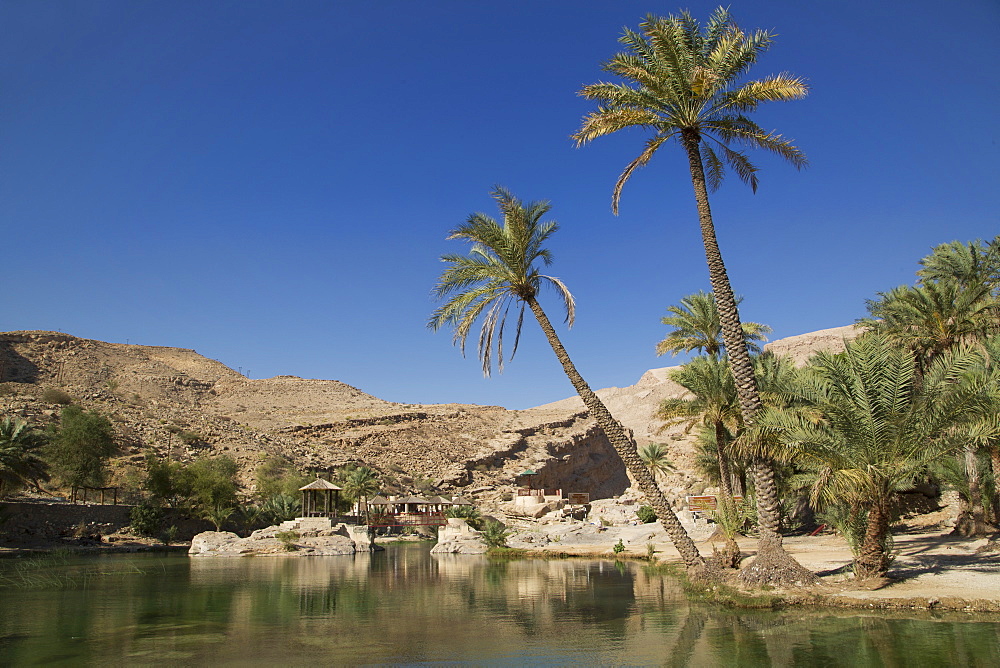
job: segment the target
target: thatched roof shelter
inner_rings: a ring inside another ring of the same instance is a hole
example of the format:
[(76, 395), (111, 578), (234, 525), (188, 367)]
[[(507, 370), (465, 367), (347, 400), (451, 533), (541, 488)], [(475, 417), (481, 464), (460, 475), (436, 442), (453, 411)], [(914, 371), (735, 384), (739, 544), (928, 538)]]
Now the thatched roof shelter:
[(447, 506), (452, 506), (452, 500), (439, 496), (432, 496), (427, 499), (428, 506), (433, 506), (436, 511), (441, 511)]
[(425, 506), (429, 503), (427, 499), (414, 495), (400, 497), (394, 503), (398, 506), (402, 506), (402, 512), (420, 512), (420, 506)]
[(312, 490), (322, 490), (341, 491), (343, 488), (325, 480), (317, 478), (316, 480), (298, 489), (301, 491)]
[(302, 511), (303, 517), (320, 516), (336, 516), (337, 508), (341, 487), (323, 479), (317, 478), (316, 480), (298, 489), (302, 492)]
[(452, 505), (461, 506), (468, 506), (475, 505), (470, 501), (469, 501), (463, 497), (459, 496), (452, 500)]

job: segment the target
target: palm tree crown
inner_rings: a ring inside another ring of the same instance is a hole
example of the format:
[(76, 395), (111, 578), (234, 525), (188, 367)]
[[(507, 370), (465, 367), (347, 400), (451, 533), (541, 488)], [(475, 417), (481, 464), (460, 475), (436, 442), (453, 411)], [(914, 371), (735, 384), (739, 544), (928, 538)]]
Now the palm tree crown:
[[(676, 356), (679, 352), (704, 351), (708, 356), (718, 358), (724, 349), (721, 321), (714, 295), (710, 292), (699, 291), (682, 299), (679, 305), (672, 305), (666, 310), (671, 314), (660, 319), (663, 324), (673, 328), (656, 347), (657, 354), (662, 355), (668, 352)], [(766, 335), (771, 332), (771, 328), (763, 324), (751, 322), (741, 322), (746, 344), (752, 354), (760, 353), (760, 349), (755, 342), (767, 340)], [(738, 305), (743, 298), (737, 298)]]
[(988, 243), (978, 240), (965, 244), (958, 241), (937, 245), (929, 256), (919, 260), (923, 268), (917, 272), (922, 282), (953, 280), (959, 283), (962, 287), (985, 286), (993, 292), (1000, 286), (1000, 234)]
[(577, 370), (536, 296), (543, 283), (554, 286), (562, 300), (568, 324), (573, 322), (574, 300), (566, 286), (556, 278), (541, 274), (535, 266), (535, 261), (551, 262), (551, 253), (542, 245), (557, 228), (556, 222), (540, 222), (541, 217), (550, 210), (547, 203), (524, 204), (498, 186), (492, 193), (504, 218), (502, 226), (484, 214), (472, 214), (466, 223), (451, 233), (449, 238), (465, 240), (473, 244), (469, 256), (446, 255), (441, 258), (447, 265), (433, 293), (446, 302), (430, 316), (428, 326), (435, 330), (446, 324), (455, 327), (455, 342), (462, 345), (477, 320), (482, 316), (479, 351), (485, 373), (489, 374), (494, 339), (499, 360), (503, 361), (502, 338), (507, 315), (512, 304), (520, 307), (516, 328), (514, 349), (523, 323), (524, 307), (528, 307), (539, 324), (556, 357), (587, 409), (643, 492), (687, 565), (694, 570), (704, 570), (705, 563), (692, 539), (686, 532), (648, 469), (643, 465), (634, 439), (614, 417)]
[(19, 420), (15, 421), (9, 416), (0, 421), (0, 498), (26, 484), (30, 483), (37, 486), (40, 480), (48, 480), (47, 466), (39, 453), (45, 442), (43, 436), (29, 428), (26, 422)]
[(687, 12), (667, 17), (647, 16), (637, 32), (626, 29), (619, 41), (628, 49), (605, 62), (604, 69), (627, 83), (598, 83), (585, 86), (578, 94), (602, 105), (586, 116), (574, 137), (578, 146), (631, 126), (653, 131), (642, 153), (624, 169), (616, 184), (613, 197), (613, 209), (617, 213), (621, 189), (637, 167), (644, 166), (668, 139), (698, 144), (711, 189), (721, 184), (726, 164), (756, 191), (758, 169), (749, 159), (743, 148), (759, 148), (774, 153), (801, 168), (808, 163), (803, 153), (781, 134), (765, 131), (746, 115), (764, 102), (800, 99), (808, 93), (803, 79), (785, 74), (739, 83), (740, 79), (770, 46), (774, 35), (761, 29), (749, 35), (736, 26), (727, 10), (720, 7), (712, 15), (703, 29)]
[(558, 278), (541, 274), (536, 263), (551, 264), (553, 255), (543, 245), (558, 228), (556, 221), (541, 222), (541, 218), (552, 208), (546, 201), (523, 204), (504, 188), (497, 186), (491, 193), (503, 216), (503, 224), (482, 213), (472, 214), (465, 223), (451, 232), (448, 239), (463, 239), (473, 244), (469, 255), (447, 254), (440, 259), (449, 264), (434, 290), (435, 298), (448, 300), (433, 312), (427, 325), (434, 330), (447, 325), (454, 327), (454, 340), (464, 352), (466, 339), (479, 318), (483, 316), (478, 346), (478, 353), (483, 365), (484, 374), (488, 376), (492, 370), (494, 342), (499, 371), (504, 369), (504, 333), (508, 313), (513, 301), (518, 309), (514, 340), (510, 355), (511, 359), (517, 348), (527, 301), (535, 297), (544, 283), (554, 287), (561, 298), (565, 309), (567, 325), (572, 326), (575, 315), (575, 301), (568, 289)]

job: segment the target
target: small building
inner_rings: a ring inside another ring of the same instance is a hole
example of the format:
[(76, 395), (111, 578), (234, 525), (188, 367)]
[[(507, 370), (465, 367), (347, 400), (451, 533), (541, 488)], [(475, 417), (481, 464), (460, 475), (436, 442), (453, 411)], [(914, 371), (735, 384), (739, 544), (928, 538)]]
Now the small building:
[(300, 488), (302, 494), (301, 517), (336, 517), (339, 503), (339, 496), (342, 488), (328, 481), (318, 478), (316, 480)]

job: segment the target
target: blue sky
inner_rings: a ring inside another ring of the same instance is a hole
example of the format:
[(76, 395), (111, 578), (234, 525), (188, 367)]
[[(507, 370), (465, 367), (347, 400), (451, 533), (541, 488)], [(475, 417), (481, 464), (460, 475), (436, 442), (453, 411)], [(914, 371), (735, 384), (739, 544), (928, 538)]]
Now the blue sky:
[[(178, 2), (5, 0), (0, 12), (0, 229), (3, 237), (1, 330), (55, 330), (99, 340), (192, 348), (258, 378), (282, 374), (340, 380), (387, 400), (418, 403), (462, 402), (524, 408), (570, 396), (573, 391), (533, 321), (505, 373), (484, 379), (473, 353), (463, 360), (447, 333), (426, 330), (441, 254), (463, 250), (445, 235), (474, 211), (496, 212), (487, 193), (501, 183), (525, 200), (549, 199), (561, 228), (552, 240), (553, 268), (578, 298), (578, 324), (562, 336), (581, 371), (594, 388), (633, 384), (645, 370), (683, 361), (654, 355), (666, 308), (709, 284), (686, 164), (678, 146), (667, 146), (625, 186), (619, 217), (610, 214), (611, 187), (623, 167), (642, 149), (641, 132), (609, 137), (577, 150), (568, 138), (592, 106), (574, 93), (605, 77), (599, 65), (617, 51), (622, 26), (635, 27), (646, 13), (668, 14), (686, 7), (703, 20), (716, 4), (585, 1)], [(803, 101), (762, 107), (756, 119), (794, 139), (812, 162), (804, 172), (762, 155), (761, 187), (755, 195), (732, 176), (712, 199), (718, 236), (745, 319), (769, 323), (777, 338), (850, 323), (865, 314), (865, 299), (913, 278), (917, 260), (938, 242), (990, 238), (999, 233), (1000, 5), (994, 0), (927, 2), (735, 1), (730, 8), (742, 27), (774, 29), (779, 37), (753, 73), (790, 72), (808, 78), (812, 93)], [(551, 293), (542, 300), (556, 316), (558, 304)]]

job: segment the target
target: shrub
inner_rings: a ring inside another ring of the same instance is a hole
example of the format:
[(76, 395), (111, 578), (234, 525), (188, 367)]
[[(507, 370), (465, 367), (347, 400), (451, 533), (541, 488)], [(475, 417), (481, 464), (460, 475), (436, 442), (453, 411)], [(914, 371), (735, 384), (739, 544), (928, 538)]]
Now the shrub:
[(106, 478), (106, 462), (117, 449), (113, 429), (109, 420), (95, 411), (85, 412), (78, 406), (69, 405), (61, 410), (60, 424), (46, 449), (46, 455), (52, 466), (66, 485), (78, 486), (102, 487)]
[(657, 521), (658, 517), (652, 507), (644, 505), (638, 508), (636, 512), (637, 518), (643, 523), (651, 523)]
[(469, 505), (463, 505), (459, 506), (450, 506), (444, 512), (445, 516), (451, 518), (461, 518), (466, 520), (470, 527), (479, 530), (482, 528), (482, 518), (480, 512), (476, 507)]
[(160, 539), (165, 545), (169, 545), (176, 542), (179, 531), (177, 525), (172, 525), (161, 533)]
[(234, 512), (234, 508), (230, 506), (215, 505), (202, 510), (203, 517), (212, 523), (215, 527), (216, 531), (220, 531), (224, 523), (231, 517)]
[(613, 547), (613, 551), (616, 555), (622, 553), (626, 549), (621, 538)]
[(205, 438), (199, 433), (190, 431), (182, 430), (177, 433), (178, 438), (186, 445), (192, 445), (205, 442)]
[(487, 520), (481, 531), (481, 536), (488, 547), (495, 548), (507, 547), (506, 542), (511, 532), (499, 522), (494, 520)]
[(150, 537), (154, 536), (159, 532), (163, 518), (163, 512), (161, 508), (147, 502), (144, 502), (133, 507), (130, 512), (130, 521), (132, 530), (139, 535)]
[(179, 500), (190, 495), (190, 488), (186, 486), (187, 481), (182, 474), (182, 463), (158, 458), (153, 452), (146, 455), (147, 473), (142, 485), (154, 498), (175, 508)]
[(283, 494), (279, 493), (267, 499), (261, 506), (262, 516), (267, 522), (281, 522), (294, 519), (297, 517), (300, 511), (301, 501), (299, 497), (287, 494)]
[(294, 541), (298, 539), (300, 536), (296, 531), (281, 531), (275, 533), (275, 538), (281, 542), (284, 550), (287, 551), (294, 551), (298, 549), (298, 546), (294, 544)]
[(309, 478), (298, 471), (291, 462), (280, 456), (270, 455), (257, 468), (255, 474), (255, 485), (257, 498), (264, 502), (277, 495), (282, 494), (296, 496), (299, 488), (309, 482)]
[(42, 394), (42, 399), (45, 403), (54, 404), (67, 405), (72, 403), (73, 399), (69, 394), (62, 390), (57, 388), (46, 388)]
[(236, 494), (237, 490), (237, 485), (235, 477), (238, 469), (234, 460), (226, 455), (213, 458), (202, 457), (184, 468), (183, 477), (190, 488), (192, 500), (204, 510), (211, 511), (216, 508), (234, 508), (237, 504)]

